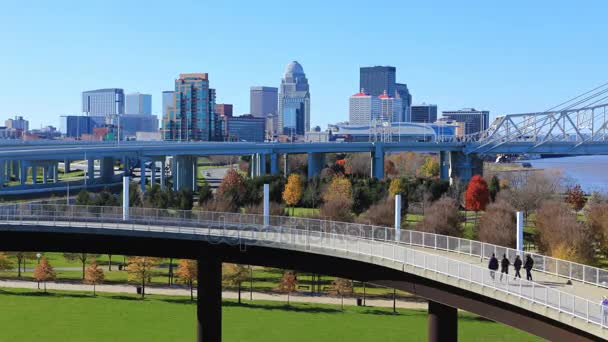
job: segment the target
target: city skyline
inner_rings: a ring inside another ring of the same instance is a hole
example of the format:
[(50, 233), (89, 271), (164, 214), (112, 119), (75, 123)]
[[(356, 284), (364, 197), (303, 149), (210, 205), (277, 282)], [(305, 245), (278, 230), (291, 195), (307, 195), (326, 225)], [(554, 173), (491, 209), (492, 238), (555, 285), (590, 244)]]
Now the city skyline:
[[(608, 26), (601, 16), (606, 10), (606, 3), (595, 1), (582, 9), (571, 3), (552, 7), (547, 0), (525, 5), (526, 10), (512, 6), (479, 3), (462, 6), (448, 2), (431, 5), (411, 4), (395, 4), (394, 10), (378, 12), (373, 4), (362, 2), (349, 6), (312, 2), (300, 9), (302, 17), (315, 17), (314, 28), (303, 32), (300, 25), (290, 25), (289, 10), (275, 3), (264, 4), (244, 3), (239, 6), (217, 3), (208, 6), (208, 25), (214, 29), (203, 38), (192, 32), (193, 25), (173, 25), (165, 20), (169, 15), (189, 23), (203, 9), (201, 4), (189, 4), (192, 10), (184, 14), (173, 8), (120, 3), (90, 4), (86, 10), (77, 6), (62, 6), (61, 1), (52, 5), (39, 3), (24, 8), (14, 3), (3, 4), (0, 25), (4, 32), (12, 32), (3, 39), (0, 92), (3, 104), (0, 116), (4, 118), (20, 114), (29, 119), (32, 127), (50, 124), (58, 127), (60, 115), (80, 113), (79, 95), (83, 90), (113, 87), (150, 94), (159, 99), (153, 103), (153, 114), (162, 115), (160, 94), (169, 88), (176, 74), (187, 72), (208, 72), (213, 78), (219, 103), (233, 103), (238, 114), (248, 112), (250, 87), (255, 85), (278, 86), (286, 62), (297, 59), (305, 66), (314, 97), (314, 104), (311, 109), (311, 126), (343, 121), (348, 115), (348, 97), (358, 91), (358, 71), (360, 66), (391, 65), (400, 71), (399, 81), (407, 84), (417, 103), (436, 103), (441, 110), (475, 107), (489, 110), (493, 115), (544, 110), (604, 81), (605, 75), (594, 71), (605, 64), (602, 58), (608, 48), (598, 43)], [(594, 53), (582, 54), (563, 46), (594, 46)], [(249, 29), (274, 32), (271, 39), (266, 35), (242, 37)], [(587, 25), (572, 25), (566, 29), (560, 23), (586, 17)], [(217, 24), (236, 17), (236, 24), (228, 28)], [(66, 41), (78, 42), (88, 38), (96, 44), (63, 44)], [(378, 48), (360, 49), (367, 44), (377, 47), (385, 43), (391, 50)], [(290, 46), (281, 43), (300, 36), (298, 43)], [(405, 24), (398, 20), (406, 9), (409, 14)], [(370, 30), (360, 30), (360, 24), (364, 18)], [(29, 91), (39, 94), (36, 101), (30, 101)], [(208, 46), (216, 46), (211, 50), (223, 53), (203, 53)], [(142, 22), (142, 29), (133, 28), (131, 22)], [(37, 74), (36, 82), (32, 82), (25, 74)], [(109, 19), (118, 24), (109, 27)], [(262, 15), (250, 16), (253, 11)], [(63, 20), (53, 19), (55, 14)]]

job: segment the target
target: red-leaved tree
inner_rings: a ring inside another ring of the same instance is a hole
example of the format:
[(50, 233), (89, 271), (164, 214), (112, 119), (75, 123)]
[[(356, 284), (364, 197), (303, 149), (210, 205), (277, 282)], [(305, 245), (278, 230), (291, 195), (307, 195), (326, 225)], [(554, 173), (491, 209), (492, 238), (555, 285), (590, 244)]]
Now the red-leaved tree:
[(490, 200), (490, 195), (487, 182), (479, 175), (474, 175), (470, 180), (467, 187), (465, 195), (466, 209), (469, 210), (476, 211), (485, 210), (486, 207)]

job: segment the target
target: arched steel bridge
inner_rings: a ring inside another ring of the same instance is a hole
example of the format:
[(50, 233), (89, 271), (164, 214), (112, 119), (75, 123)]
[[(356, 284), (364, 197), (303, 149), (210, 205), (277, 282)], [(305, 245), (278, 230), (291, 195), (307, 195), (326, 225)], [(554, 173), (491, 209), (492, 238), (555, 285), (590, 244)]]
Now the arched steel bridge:
[(311, 219), (225, 213), (131, 208), (128, 221), (122, 219), (122, 208), (24, 204), (0, 206), (0, 250), (33, 250), (123, 254), (198, 259), (199, 269), (197, 317), (200, 341), (221, 341), (221, 262), (232, 262), (276, 267), (321, 273), (390, 286), (429, 299), (429, 341), (454, 341), (457, 335), (457, 307), (551, 340), (574, 341), (604, 340), (608, 338), (608, 328), (600, 302), (602, 295), (608, 294), (608, 271), (535, 254), (535, 282), (506, 277), (503, 281), (491, 276), (485, 265), (488, 256), (507, 254), (512, 260), (518, 252), (512, 249), (465, 239), (413, 231), (402, 231), (396, 242), (394, 228)]

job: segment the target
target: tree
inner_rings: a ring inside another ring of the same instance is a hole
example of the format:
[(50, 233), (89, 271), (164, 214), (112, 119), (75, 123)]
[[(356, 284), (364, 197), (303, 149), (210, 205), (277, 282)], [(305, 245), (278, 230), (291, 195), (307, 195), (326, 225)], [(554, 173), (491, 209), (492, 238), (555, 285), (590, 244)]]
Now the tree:
[(437, 177), (439, 176), (440, 168), (439, 162), (437, 161), (435, 157), (426, 157), (424, 161), (424, 164), (419, 167), (418, 172), (417, 172), (419, 176), (429, 178), (433, 177)]
[[(394, 224), (395, 212), (395, 202), (393, 198), (387, 198), (377, 203), (372, 205), (368, 210), (363, 213), (358, 217), (357, 222), (389, 227), (392, 227)], [(407, 212), (407, 205), (402, 205), (401, 216), (403, 217)], [(402, 222), (405, 223), (404, 219)]]
[(496, 201), (488, 206), (480, 219), (477, 229), (477, 237), (480, 241), (497, 245), (515, 248), (516, 246), (516, 219), (515, 210), (511, 205), (504, 201)]
[(8, 254), (4, 252), (0, 252), (0, 271), (7, 271), (12, 270), (13, 266), (14, 266), (13, 263), (9, 258)]
[(585, 194), (582, 190), (580, 185), (576, 184), (576, 185), (567, 188), (566, 193), (565, 202), (569, 204), (576, 212), (580, 211), (585, 205), (587, 201)]
[(222, 265), (224, 269), (222, 275), (224, 282), (228, 285), (237, 287), (238, 291), (238, 303), (241, 304), (241, 295), (242, 283), (248, 279), (249, 275), (249, 268), (239, 264), (234, 264), (226, 263)]
[(24, 271), (25, 271), (25, 262), (27, 259), (31, 259), (35, 257), (35, 254), (32, 252), (21, 252), (17, 251), (19, 252), (10, 252), (9, 254), (17, 259), (17, 263), (18, 277), (19, 279), (21, 276), (22, 266)]
[(175, 205), (177, 209), (184, 210), (192, 210), (194, 199), (193, 191), (191, 189), (187, 188), (183, 187), (185, 188), (182, 188), (177, 192)]
[(286, 204), (292, 207), (292, 216), (294, 212), (293, 210), (295, 206), (300, 200), (302, 196), (302, 183), (300, 175), (293, 172), (288, 178), (282, 197)]
[(490, 198), (492, 202), (496, 202), (496, 197), (498, 193), (501, 190), (500, 181), (496, 175), (493, 175), (491, 179), (489, 187)]
[(278, 289), (281, 292), (287, 294), (287, 305), (290, 306), (290, 294), (296, 291), (298, 282), (297, 276), (295, 272), (291, 271), (285, 271), (281, 279)]
[[(143, 205), (142, 194), (141, 190), (140, 185), (135, 182), (131, 182), (129, 185), (129, 207), (140, 207)], [(122, 202), (122, 197), (121, 200)]]
[(334, 176), (331, 181), (323, 192), (323, 197), (324, 203), (321, 207), (321, 215), (335, 220), (346, 221), (352, 221), (353, 191), (351, 182), (346, 178), (342, 176)]
[(182, 259), (179, 263), (176, 273), (179, 280), (184, 283), (188, 284), (190, 289), (191, 299), (192, 302), (194, 300), (193, 293), (193, 287), (198, 278), (198, 274), (197, 263), (195, 260)]
[(343, 312), (344, 308), (344, 296), (347, 295), (347, 296), (352, 294), (353, 292), (353, 284), (351, 280), (340, 278), (336, 278), (333, 282), (332, 284), (333, 290), (335, 293), (341, 297), (341, 309)]
[(398, 171), (394, 163), (394, 162), (389, 159), (385, 159), (384, 164), (384, 171), (385, 177), (393, 177), (398, 175)]
[(577, 221), (577, 216), (566, 203), (559, 201), (545, 201), (537, 211), (536, 222), (536, 242), (540, 252), (547, 255), (584, 264), (589, 264), (593, 262), (595, 254), (594, 248), (590, 248), (593, 244), (593, 233), (588, 226)]
[(89, 193), (86, 189), (82, 189), (78, 194), (76, 198), (76, 205), (90, 205), (91, 203), (91, 197)]
[(465, 195), (466, 209), (476, 211), (485, 210), (486, 206), (489, 202), (490, 195), (487, 184), (483, 177), (479, 175), (474, 175), (470, 180), (467, 187)]
[(86, 269), (84, 280), (85, 283), (93, 285), (93, 296), (97, 295), (96, 294), (96, 285), (102, 283), (104, 279), (104, 272), (102, 268), (98, 265), (96, 260), (97, 259), (93, 258), (91, 264)]
[(149, 257), (145, 257), (138, 256), (134, 257), (129, 257), (128, 260), (127, 273), (128, 271), (128, 280), (141, 284), (141, 298), (143, 299), (145, 295), (145, 285), (151, 282), (151, 279), (154, 274), (154, 267), (158, 265), (159, 261), (159, 258)]
[(208, 201), (213, 199), (213, 193), (211, 187), (206, 179), (204, 179), (202, 185), (198, 187), (198, 195), (199, 195), (198, 199), (198, 203), (199, 207), (201, 206)]
[(44, 293), (48, 292), (47, 291), (46, 284), (47, 281), (51, 281), (56, 279), (56, 274), (52, 266), (48, 261), (46, 257), (42, 257), (39, 264), (35, 268), (33, 274), (34, 278), (39, 282), (44, 282)]
[(120, 205), (118, 200), (114, 195), (108, 188), (104, 188), (99, 194), (97, 194), (91, 204), (97, 206), (116, 206)]
[(589, 230), (600, 251), (604, 256), (608, 256), (608, 203), (598, 201), (594, 201), (586, 211), (586, 222)]
[(452, 236), (461, 237), (463, 232), (461, 225), (463, 219), (459, 211), (458, 203), (454, 199), (447, 197), (443, 197), (432, 204), (426, 211), (424, 218), (416, 225), (416, 229), (420, 231)]
[(527, 217), (528, 213), (537, 209), (544, 202), (556, 196), (557, 194), (562, 192), (562, 184), (564, 179), (560, 172), (545, 170), (544, 171), (516, 172), (505, 173), (505, 180), (509, 185), (509, 190), (502, 189), (496, 197), (508, 201), (515, 209), (523, 211)]
[(63, 253), (64, 258), (69, 262), (80, 261), (82, 265), (82, 279), (85, 279), (85, 273), (86, 261), (90, 258), (96, 258), (100, 256), (100, 254), (77, 253)]
[(229, 169), (226, 173), (219, 186), (217, 190), (217, 194), (224, 199), (234, 202), (237, 207), (241, 207), (243, 199), (243, 195), (246, 194), (246, 189), (245, 182), (243, 176), (233, 169)]
[(404, 192), (404, 185), (401, 179), (399, 178), (395, 178), (390, 181), (389, 192), (390, 196), (392, 197), (398, 194), (403, 194)]

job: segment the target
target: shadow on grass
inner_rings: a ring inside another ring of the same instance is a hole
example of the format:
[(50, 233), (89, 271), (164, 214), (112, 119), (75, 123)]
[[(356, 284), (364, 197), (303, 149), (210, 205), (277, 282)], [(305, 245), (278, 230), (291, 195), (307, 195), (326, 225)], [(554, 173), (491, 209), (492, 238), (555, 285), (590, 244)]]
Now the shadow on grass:
[(51, 292), (47, 291), (46, 293), (41, 290), (39, 291), (34, 290), (30, 291), (14, 291), (3, 289), (5, 290), (0, 290), (0, 295), (24, 296), (25, 297), (37, 297), (60, 298), (96, 298), (91, 294), (74, 293), (62, 292)]
[(230, 301), (225, 301), (221, 304), (225, 307), (235, 307), (256, 309), (273, 310), (279, 310), (292, 312), (315, 313), (341, 313), (341, 310), (337, 309), (318, 307), (311, 306), (311, 307), (296, 306), (284, 304), (262, 304), (248, 303), (244, 302), (240, 304), (236, 302)]
[(112, 299), (121, 300), (136, 301), (141, 300), (141, 298), (140, 296), (136, 296), (118, 295), (110, 295), (112, 296), (107, 296), (107, 298)]

